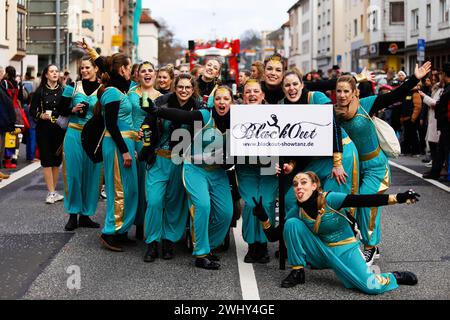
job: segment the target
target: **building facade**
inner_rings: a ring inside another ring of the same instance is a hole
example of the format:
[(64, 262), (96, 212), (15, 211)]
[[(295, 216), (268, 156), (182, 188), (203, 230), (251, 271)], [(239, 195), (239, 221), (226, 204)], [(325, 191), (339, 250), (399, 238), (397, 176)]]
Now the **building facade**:
[(305, 73), (313, 69), (312, 51), (313, 41), (313, 22), (312, 20), (313, 0), (299, 0), (288, 11), (289, 15), (290, 31), (291, 45), (288, 65), (291, 67), (295, 66)]
[(154, 64), (155, 68), (158, 64), (158, 35), (160, 27), (157, 21), (152, 18), (150, 9), (143, 9), (140, 20), (139, 33), (138, 62), (148, 61)]
[(426, 43), (425, 57), (432, 62), (434, 68), (440, 69), (445, 62), (450, 62), (450, 23), (449, 18), (450, 0), (429, 0), (425, 1), (417, 0), (409, 0), (405, 2), (405, 14), (406, 38), (405, 49), (402, 51), (405, 56), (405, 71), (409, 74), (413, 73), (417, 59), (417, 45), (419, 39), (424, 39)]
[(23, 75), (28, 71), (34, 73), (37, 68), (36, 56), (27, 56), (27, 39), (26, 29), (28, 14), (28, 10), (27, 1), (23, 0), (5, 0), (0, 2), (0, 23), (2, 24), (0, 30), (0, 66), (4, 68), (7, 66), (14, 66), (18, 74)]

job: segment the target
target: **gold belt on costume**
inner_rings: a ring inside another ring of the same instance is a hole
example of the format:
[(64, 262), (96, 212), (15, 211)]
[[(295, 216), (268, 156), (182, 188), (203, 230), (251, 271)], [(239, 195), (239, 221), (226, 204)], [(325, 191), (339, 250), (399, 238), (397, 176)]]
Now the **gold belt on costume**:
[(164, 158), (171, 159), (172, 150), (171, 152), (171, 150), (163, 149), (158, 149), (156, 152), (157, 155)]
[(375, 158), (380, 154), (381, 149), (379, 146), (376, 150), (368, 154), (360, 156), (360, 161), (367, 161), (371, 160)]
[(350, 137), (345, 137), (347, 138), (342, 139), (342, 143), (343, 145), (347, 145), (351, 143), (352, 143), (352, 141)]
[(69, 128), (74, 129), (80, 131), (82, 131), (84, 127), (84, 125), (72, 123), (69, 123), (68, 126)]
[[(121, 134), (123, 138), (127, 138), (131, 139), (135, 141), (139, 141), (138, 134), (136, 131), (121, 131)], [(108, 131), (105, 132), (105, 137), (112, 137)]]
[(345, 245), (358, 242), (356, 241), (358, 240), (354, 237), (352, 237), (338, 242), (330, 243), (325, 244), (329, 247), (336, 247)]

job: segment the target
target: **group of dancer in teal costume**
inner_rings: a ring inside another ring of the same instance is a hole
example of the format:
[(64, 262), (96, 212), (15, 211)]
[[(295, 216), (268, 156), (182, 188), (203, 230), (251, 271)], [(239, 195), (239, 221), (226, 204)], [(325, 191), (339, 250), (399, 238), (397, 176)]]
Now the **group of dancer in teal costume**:
[[(143, 260), (151, 263), (159, 256), (158, 243), (162, 242), (164, 260), (173, 258), (173, 243), (180, 240), (189, 221), (196, 267), (211, 270), (220, 269), (220, 259), (213, 251), (222, 244), (229, 230), (233, 213), (233, 203), (227, 170), (225, 134), (230, 125), (230, 108), (233, 103), (232, 90), (225, 86), (217, 87), (210, 95), (215, 107), (202, 107), (196, 94), (197, 86), (195, 79), (188, 75), (181, 75), (174, 80), (174, 92), (163, 96), (154, 89), (155, 67), (149, 63), (140, 64), (138, 85), (130, 89), (131, 59), (121, 54), (117, 54), (104, 60), (91, 56), (103, 71), (102, 86), (98, 86), (98, 104), (105, 119), (106, 133), (102, 146), (107, 197), (107, 209), (101, 240), (104, 246), (113, 251), (123, 251), (123, 245), (132, 243), (127, 234), (133, 224), (144, 226), (143, 235), (148, 246)], [(357, 99), (356, 80), (351, 77), (343, 77), (337, 81), (338, 102), (335, 107), (336, 117), (333, 157), (303, 160), (293, 159), (283, 166), (284, 172), (295, 176), (294, 185), (285, 196), (288, 206), (284, 235), (288, 250), (288, 258), (293, 270), (281, 286), (290, 287), (304, 282), (304, 268), (308, 263), (317, 268), (332, 268), (347, 288), (355, 288), (370, 294), (378, 294), (397, 288), (398, 284), (416, 284), (418, 279), (410, 271), (375, 275), (369, 269), (370, 264), (359, 248), (360, 243), (348, 221), (350, 215), (356, 218), (366, 250), (373, 242), (365, 242), (364, 232), (375, 225), (379, 229), (379, 214), (376, 220), (364, 218), (363, 208), (377, 208), (383, 205), (417, 201), (418, 195), (412, 191), (394, 196), (381, 195), (381, 188), (363, 193), (363, 184), (372, 185), (377, 178), (381, 183), (389, 172), (386, 156), (380, 148), (373, 125), (367, 118), (382, 108), (398, 100), (428, 72), (430, 66), (426, 64), (421, 68), (417, 68), (415, 76), (388, 96)], [(250, 245), (245, 259), (246, 263), (266, 263), (270, 260), (267, 249), (267, 242), (279, 238), (280, 232), (275, 227), (275, 204), (278, 193), (277, 171), (268, 176), (261, 173), (262, 165), (234, 161), (239, 192), (244, 204), (242, 210), (244, 240)], [(285, 97), (279, 104), (330, 104), (324, 93), (306, 90), (298, 72), (283, 73), (281, 82)], [(66, 90), (65, 97), (71, 100), (72, 124), (69, 129), (75, 129), (90, 118), (96, 103), (94, 91), (76, 88)], [(263, 104), (265, 100), (264, 88), (256, 80), (250, 80), (244, 87), (244, 104)], [(172, 141), (172, 135), (178, 128), (190, 131), (190, 145), (181, 156), (172, 151), (179, 141)], [(155, 137), (149, 147), (142, 144), (143, 125), (149, 125)], [(370, 151), (370, 144), (361, 140), (356, 132), (362, 130), (363, 125), (375, 147)], [(86, 119), (79, 117), (80, 101), (89, 101), (90, 107)], [(383, 173), (363, 164), (374, 159), (385, 164)], [(305, 189), (299, 186), (309, 182), (315, 186), (307, 198)], [(349, 110), (356, 110), (353, 105), (361, 103), (357, 113), (349, 117)], [(269, 59), (266, 65), (272, 64), (272, 68), (282, 61)], [(193, 131), (196, 122), (201, 123), (201, 131)], [(351, 122), (358, 118), (367, 119), (367, 123)], [(101, 165), (96, 184), (98, 194)], [(137, 159), (136, 154), (145, 155), (146, 159)], [(222, 147), (211, 150), (211, 144)], [(370, 236), (377, 235), (376, 227)], [(325, 190), (321, 191), (321, 180)]]

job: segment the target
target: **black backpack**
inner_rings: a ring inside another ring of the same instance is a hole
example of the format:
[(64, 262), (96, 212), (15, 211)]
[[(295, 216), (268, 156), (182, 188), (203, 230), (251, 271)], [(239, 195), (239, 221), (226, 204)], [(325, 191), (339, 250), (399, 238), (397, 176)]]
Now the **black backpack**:
[(82, 146), (89, 158), (95, 163), (99, 163), (103, 161), (102, 148), (102, 144), (106, 131), (105, 125), (103, 116), (99, 115), (100, 116), (94, 116), (88, 120), (83, 129), (81, 134), (81, 138)]
[(14, 108), (13, 102), (9, 95), (4, 88), (0, 84), (0, 132), (11, 132), (15, 130), (16, 114)]

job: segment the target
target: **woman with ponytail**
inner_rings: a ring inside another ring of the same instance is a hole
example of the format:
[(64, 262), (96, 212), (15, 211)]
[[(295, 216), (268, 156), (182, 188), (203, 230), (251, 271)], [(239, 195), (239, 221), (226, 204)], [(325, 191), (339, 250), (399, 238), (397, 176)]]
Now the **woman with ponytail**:
[(98, 101), (97, 97), (97, 93), (101, 85), (97, 78), (98, 68), (89, 56), (82, 57), (80, 72), (82, 80), (68, 86), (64, 90), (60, 106), (60, 111), (61, 115), (70, 117), (69, 123), (64, 142), (63, 155), (63, 169), (65, 197), (64, 201), (66, 211), (69, 215), (69, 220), (65, 227), (65, 231), (73, 231), (79, 227), (84, 228), (98, 228), (101, 226), (89, 218), (96, 213), (100, 188), (101, 163), (95, 164), (89, 158), (82, 147), (81, 138), (81, 133), (84, 126), (89, 119), (93, 117), (94, 108)]
[(118, 252), (124, 251), (121, 245), (135, 243), (128, 238), (127, 234), (135, 219), (138, 201), (138, 185), (135, 153), (137, 134), (134, 130), (132, 114), (132, 105), (129, 100), (127, 93), (130, 87), (131, 71), (132, 64), (130, 58), (123, 54), (118, 53), (106, 58), (104, 72), (102, 78), (102, 86), (98, 92), (97, 113), (100, 109), (105, 119), (106, 132), (102, 147), (107, 198), (105, 221), (101, 237), (101, 242), (107, 249)]
[(366, 264), (365, 259), (361, 252), (359, 240), (355, 237), (343, 209), (355, 207), (385, 206), (404, 203), (411, 204), (417, 202), (420, 196), (412, 190), (394, 195), (381, 195), (377, 194), (365, 195), (349, 195), (344, 193), (334, 192), (326, 193), (322, 192), (320, 180), (314, 172), (298, 173), (294, 180), (294, 186), (297, 204), (287, 215), (284, 230), (273, 226), (262, 204), (263, 199), (253, 199), (256, 206), (253, 212), (260, 221), (268, 239), (273, 242), (280, 240), (283, 233), (288, 255), (288, 262), (292, 266), (292, 270), (288, 277), (282, 281), (282, 288), (289, 288), (305, 283), (305, 268), (308, 262), (313, 267), (323, 269), (331, 267), (346, 288), (356, 289), (367, 294), (374, 295), (397, 289), (399, 285), (415, 285), (418, 281), (416, 276), (410, 272), (398, 272), (375, 274)]

